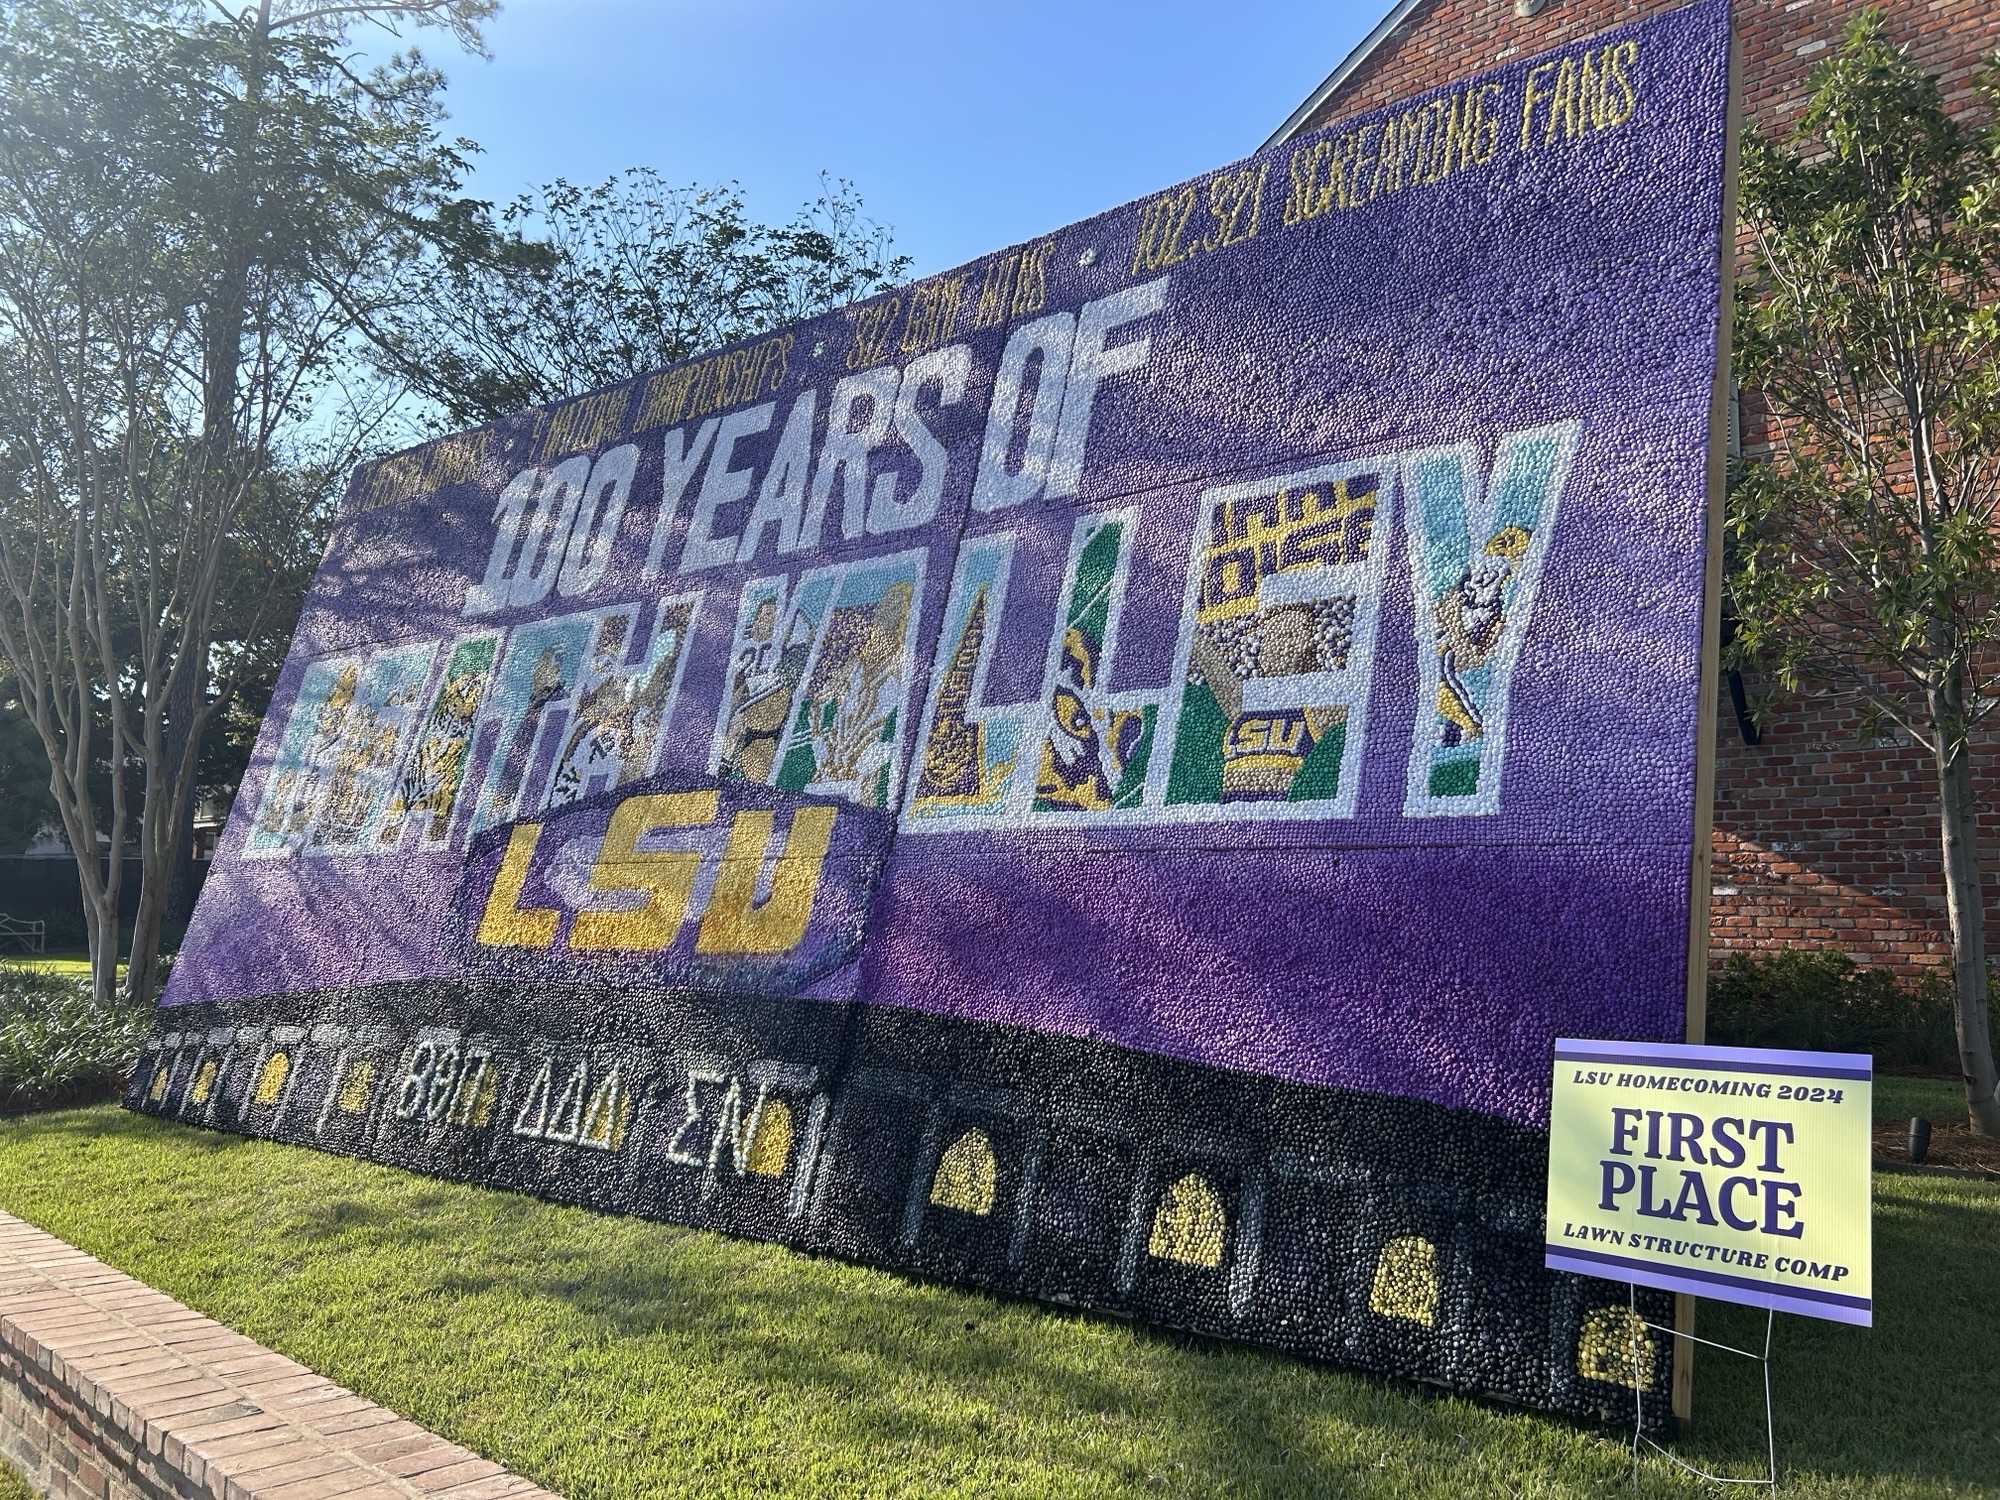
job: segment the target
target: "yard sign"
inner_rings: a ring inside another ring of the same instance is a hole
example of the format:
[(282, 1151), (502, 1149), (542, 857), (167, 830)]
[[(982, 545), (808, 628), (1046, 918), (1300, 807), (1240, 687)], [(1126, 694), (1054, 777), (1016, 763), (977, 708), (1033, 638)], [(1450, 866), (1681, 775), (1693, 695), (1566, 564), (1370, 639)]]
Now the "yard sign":
[(1871, 1058), (1853, 1054), (1558, 1039), (1555, 1050), (1545, 1258), (1551, 1268), (1864, 1326), (1872, 1322), (1871, 1211)]

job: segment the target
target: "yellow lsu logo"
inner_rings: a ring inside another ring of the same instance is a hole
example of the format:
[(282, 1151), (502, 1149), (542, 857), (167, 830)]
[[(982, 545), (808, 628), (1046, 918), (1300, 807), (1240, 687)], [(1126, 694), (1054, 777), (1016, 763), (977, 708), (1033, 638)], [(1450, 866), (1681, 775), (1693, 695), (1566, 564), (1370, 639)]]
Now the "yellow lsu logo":
[[(589, 873), (591, 892), (643, 895), (640, 904), (614, 909), (577, 909), (566, 942), (571, 951), (655, 952), (671, 946), (686, 924), (704, 865), (714, 864), (714, 882), (696, 933), (695, 953), (714, 956), (773, 955), (789, 952), (805, 937), (836, 817), (836, 808), (804, 805), (794, 811), (782, 852), (772, 861), (767, 897), (758, 903), (757, 890), (776, 822), (772, 811), (748, 809), (735, 813), (725, 849), (717, 857), (696, 849), (640, 850), (639, 841), (654, 829), (709, 828), (719, 815), (719, 793), (712, 789), (629, 797), (615, 809)], [(493, 880), (476, 933), (476, 942), (486, 947), (544, 949), (554, 946), (564, 913), (560, 908), (520, 904), (544, 825), (531, 822), (516, 825)]]
[(1244, 716), (1230, 728), (1228, 749), (1231, 754), (1278, 753), (1300, 753), (1306, 726), (1302, 715), (1294, 713), (1274, 716)]

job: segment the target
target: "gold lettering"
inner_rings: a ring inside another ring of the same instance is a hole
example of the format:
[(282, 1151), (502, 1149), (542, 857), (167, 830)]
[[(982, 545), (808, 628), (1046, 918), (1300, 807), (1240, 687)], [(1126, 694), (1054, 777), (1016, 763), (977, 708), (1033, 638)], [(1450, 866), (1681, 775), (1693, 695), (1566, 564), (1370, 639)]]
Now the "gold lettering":
[(1053, 247), (1052, 240), (1023, 250), (1016, 278), (1015, 291), (1011, 315), (1017, 318), (1041, 312), (1047, 304), (1046, 269), (1047, 259)]
[(1425, 145), (1428, 138), (1429, 114), (1423, 110), (1410, 110), (1401, 115), (1398, 131), (1398, 149), (1396, 153), (1396, 175), (1400, 185), (1417, 185), (1422, 179)]
[(384, 459), (376, 467), (369, 485), (369, 503), (371, 507), (397, 504), (415, 498), (423, 478), (423, 455), (414, 453), (403, 453)]
[(475, 479), (484, 463), (491, 444), (491, 433), (481, 433), (443, 440), (433, 445), (428, 454), (421, 486), (425, 492), (433, 492), (446, 486)]
[[(1323, 138), (1314, 147), (1313, 171), (1316, 179), (1316, 185), (1308, 217), (1318, 217), (1328, 212), (1337, 201), (1338, 187), (1331, 166), (1335, 158), (1335, 141), (1330, 138)], [(1327, 168), (1324, 176), (1319, 175), (1322, 167)]]
[(1602, 129), (1606, 127), (1604, 96), (1604, 68), (1600, 58), (1587, 52), (1579, 59), (1578, 111), (1593, 129)]
[(1458, 150), (1458, 96), (1454, 95), (1448, 104), (1441, 97), (1429, 103), (1433, 122), (1430, 160), (1424, 167), (1424, 183), (1440, 182), (1452, 174), (1452, 154)]
[(696, 953), (775, 954), (790, 951), (805, 936), (837, 812), (826, 806), (802, 806), (794, 810), (783, 853), (773, 861), (768, 898), (760, 905), (755, 904), (758, 877), (774, 827), (774, 813), (762, 810), (744, 810), (736, 815), (716, 879), (711, 900), (697, 934)]
[[(1380, 125), (1372, 123), (1364, 126), (1359, 133), (1356, 160), (1356, 176), (1357, 186), (1364, 168), (1369, 176), (1370, 186), (1368, 197), (1359, 201), (1365, 202), (1373, 196), (1374, 170), (1377, 164), (1376, 152), (1379, 148)], [(1370, 136), (1378, 137), (1372, 147)]]
[(654, 828), (704, 827), (716, 819), (719, 795), (713, 790), (633, 796), (617, 805), (589, 875), (589, 888), (596, 892), (648, 892), (646, 904), (633, 909), (580, 911), (571, 929), (570, 948), (580, 950), (657, 951), (671, 944), (684, 921), (703, 856), (695, 850), (640, 851), (637, 841)]
[(1471, 109), (1473, 123), (1468, 132), (1473, 142), (1472, 154), (1475, 161), (1483, 165), (1489, 163), (1495, 155), (1499, 133), (1499, 121), (1497, 116), (1487, 116), (1487, 96), (1501, 93), (1501, 86), (1496, 83), (1481, 86), (1474, 92)]
[(683, 368), (661, 372), (649, 380), (644, 392), (636, 425), (641, 430), (676, 424), (681, 418), (690, 371)]
[(963, 278), (947, 277), (928, 282), (915, 289), (898, 348), (902, 355), (915, 355), (946, 342), (956, 331), (964, 293)]
[(1576, 104), (1576, 66), (1573, 59), (1563, 58), (1559, 64), (1550, 112), (1544, 134), (1543, 145), (1547, 146), (1555, 140), (1559, 116), (1562, 122), (1564, 137), (1573, 139), (1577, 133), (1578, 123)]
[(903, 306), (901, 297), (892, 295), (879, 301), (846, 311), (852, 330), (852, 337), (845, 363), (846, 369), (853, 370), (869, 367), (886, 362), (891, 335)]
[(1407, 157), (1406, 186), (1413, 187), (1427, 184), (1430, 179), (1436, 136), (1437, 102), (1406, 112), (1401, 118), (1402, 149), (1399, 154)]
[(599, 398), (597, 419), (591, 446), (598, 446), (623, 434), (630, 395), (630, 389), (622, 387), (614, 391), (608, 392)]
[(935, 294), (931, 284), (922, 284), (913, 289), (897, 346), (897, 352), (902, 355), (911, 355), (921, 352), (926, 346), (928, 330), (932, 320), (932, 306)]
[[(1197, 199), (1196, 189), (1191, 183), (1176, 194), (1161, 194), (1161, 219), (1154, 231), (1152, 249), (1146, 268), (1154, 270), (1170, 267), (1187, 259), (1194, 251), (1182, 243)], [(1019, 298), (1017, 294), (1016, 315), (1020, 313)]]
[(973, 320), (974, 330), (984, 330), (1000, 326), (1007, 321), (1007, 309), (1012, 293), (1014, 271), (1020, 257), (1018, 252), (989, 260), (982, 269), (981, 283)]
[(1530, 150), (1530, 134), (1534, 109), (1536, 104), (1549, 98), (1549, 94), (1537, 87), (1537, 79), (1555, 71), (1556, 64), (1544, 63), (1529, 70), (1524, 89), (1521, 119), (1520, 148), (1524, 151)]
[(690, 418), (705, 415), (714, 409), (713, 395), (718, 371), (717, 362), (712, 358), (698, 362), (693, 369), (689, 395), (689, 414)]
[(561, 914), (554, 908), (519, 906), (519, 902), (542, 830), (539, 823), (523, 823), (514, 827), (477, 930), (477, 941), (484, 946), (535, 948), (548, 948), (554, 939)]
[(1393, 117), (1382, 126), (1382, 134), (1367, 196), (1371, 200), (1385, 191), (1394, 191), (1401, 186), (1400, 162), (1401, 158), (1398, 123)]
[(1208, 187), (1208, 207), (1212, 228), (1202, 241), (1203, 250), (1213, 251), (1255, 236), (1263, 186), (1268, 176), (1268, 162), (1255, 173), (1246, 168), (1240, 171), (1221, 173), (1210, 180)]
[(1636, 86), (1626, 73), (1626, 68), (1636, 63), (1639, 49), (1635, 41), (1627, 41), (1606, 50), (1611, 87), (1616, 91), (1616, 97), (1607, 100), (1606, 117), (1611, 126), (1621, 125), (1631, 118), (1636, 108)]
[(1355, 178), (1356, 137), (1350, 133), (1338, 138), (1329, 160), (1329, 173), (1334, 192), (1333, 204), (1343, 210), (1353, 207), (1357, 200), (1357, 185)]
[(1315, 211), (1311, 206), (1314, 202), (1313, 185), (1321, 154), (1326, 144), (1323, 140), (1294, 149), (1289, 162), (1290, 190), (1282, 215), (1282, 224), (1288, 228), (1312, 216)]
[(1465, 140), (1462, 116), (1465, 95), (1454, 94), (1443, 112), (1443, 139), (1441, 143), (1441, 169), (1436, 176), (1441, 180), (1465, 164), (1464, 148)]
[(550, 416), (538, 454), (543, 459), (592, 447), (599, 443), (607, 430), (613, 430), (622, 414), (623, 390), (579, 399), (558, 409)]

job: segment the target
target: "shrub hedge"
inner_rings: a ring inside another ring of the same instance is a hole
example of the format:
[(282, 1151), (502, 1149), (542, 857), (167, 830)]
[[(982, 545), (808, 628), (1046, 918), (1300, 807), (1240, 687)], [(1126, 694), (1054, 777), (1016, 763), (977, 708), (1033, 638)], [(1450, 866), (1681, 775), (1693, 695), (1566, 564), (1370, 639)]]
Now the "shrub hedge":
[(1764, 956), (1733, 955), (1709, 976), (1707, 1040), (1718, 1044), (1870, 1053), (1878, 1069), (1958, 1073), (1950, 979), (1932, 973), (1912, 982), (1900, 980), (1892, 969), (1858, 964), (1841, 952), (1826, 950), (1787, 950)]
[(93, 997), (88, 982), (17, 965), (0, 965), (0, 1112), (12, 1112), (105, 1098), (121, 1091), (147, 1033), (151, 1017), (149, 1009), (119, 999), (102, 1006)]

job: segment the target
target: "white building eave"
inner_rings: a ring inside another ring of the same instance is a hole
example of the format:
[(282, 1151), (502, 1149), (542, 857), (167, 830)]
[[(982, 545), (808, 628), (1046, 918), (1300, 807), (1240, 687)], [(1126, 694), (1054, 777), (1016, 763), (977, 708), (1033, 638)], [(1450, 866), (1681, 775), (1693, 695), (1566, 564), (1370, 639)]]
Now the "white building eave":
[(1282, 143), (1297, 134), (1318, 111), (1423, 2), (1423, 0), (1400, 0), (1395, 6), (1293, 113), (1265, 143), (1265, 147)]

